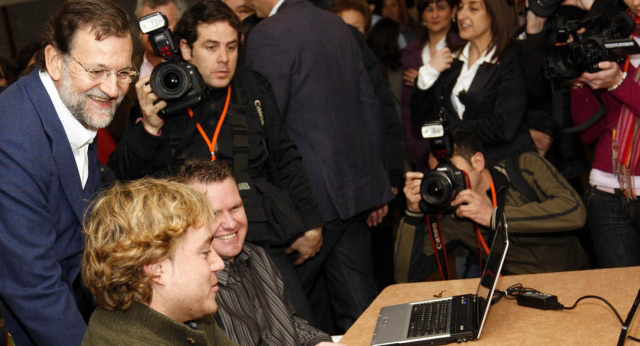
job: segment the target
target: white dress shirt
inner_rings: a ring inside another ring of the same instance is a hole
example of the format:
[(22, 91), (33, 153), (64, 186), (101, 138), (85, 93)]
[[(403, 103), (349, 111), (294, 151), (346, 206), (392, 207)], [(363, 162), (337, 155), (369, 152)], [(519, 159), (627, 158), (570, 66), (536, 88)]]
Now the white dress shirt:
[(73, 116), (61, 99), (53, 81), (47, 71), (41, 70), (39, 75), (52, 102), (65, 131), (73, 153), (83, 188), (85, 187), (89, 172), (88, 163), (88, 148), (96, 136), (97, 132), (86, 128)]
[[(493, 58), (495, 51), (495, 47), (488, 52), (485, 50), (481, 56), (477, 59), (471, 67), (469, 67), (468, 60), (471, 43), (468, 42), (460, 54), (453, 54), (453, 59), (458, 59), (463, 62), (462, 68), (451, 94), (451, 100), (456, 112), (461, 119), (466, 107), (460, 100), (458, 96), (461, 91), (468, 90), (480, 65), (484, 63), (492, 63)], [(417, 83), (417, 87), (422, 90), (429, 89), (435, 82), (441, 73), (434, 69), (426, 62), (420, 69)], [(424, 50), (422, 56), (424, 62), (425, 56)], [(435, 47), (438, 51), (438, 46)]]
[[(418, 88), (422, 90), (429, 89), (437, 79), (439, 77), (440, 73), (432, 67), (429, 63), (432, 57), (430, 55), (429, 43), (427, 43), (423, 49), (421, 54), (423, 65), (420, 67), (419, 72), (417, 83)], [(436, 44), (436, 51), (440, 51), (442, 49), (446, 47), (446, 36)]]
[(454, 87), (452, 91), (451, 98), (452, 103), (460, 119), (462, 119), (465, 109), (465, 105), (460, 100), (459, 95), (461, 91), (467, 91), (471, 85), (479, 67), (484, 63), (492, 63), (493, 58), (495, 51), (495, 46), (489, 51), (485, 50), (480, 57), (476, 60), (472, 66), (469, 66), (468, 60), (469, 58), (469, 52), (472, 44), (469, 41), (465, 46), (458, 59), (463, 62), (462, 69)]
[(275, 15), (279, 8), (282, 4), (285, 1), (283, 0), (279, 0), (272, 9), (270, 13), (269, 12), (269, 17)]

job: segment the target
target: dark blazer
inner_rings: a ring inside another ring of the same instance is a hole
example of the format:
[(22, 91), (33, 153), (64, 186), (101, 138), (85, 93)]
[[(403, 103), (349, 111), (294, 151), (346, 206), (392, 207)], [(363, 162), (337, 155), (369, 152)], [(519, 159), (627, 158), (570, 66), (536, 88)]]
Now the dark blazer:
[(36, 69), (29, 75), (20, 79), (0, 95), (0, 296), (8, 327), (18, 345), (80, 345), (87, 327), (76, 305), (73, 292), (73, 283), (80, 271), (80, 264), (83, 248), (83, 238), (80, 225), (88, 202), (100, 184), (96, 158), (95, 145), (91, 145), (89, 151), (89, 178), (83, 191), (75, 160), (67, 136)]
[(468, 91), (465, 98), (465, 110), (462, 121), (453, 107), (450, 96), (463, 66), (462, 61), (455, 59), (450, 68), (441, 73), (439, 77), (432, 87), (427, 90), (415, 89), (411, 101), (412, 120), (416, 126), (420, 126), (427, 121), (437, 120), (442, 111), (452, 128), (461, 127), (475, 134), (483, 144), (485, 157), (489, 164), (494, 164), (508, 157), (516, 155), (526, 151), (535, 151), (535, 147), (526, 127), (524, 120), (527, 102), (527, 94), (522, 73), (519, 62), (513, 50), (509, 48), (498, 64), (484, 63), (480, 66)]
[(393, 198), (385, 170), (383, 158), (383, 124), (380, 114), (380, 108), (362, 61), (361, 53), (352, 34), (345, 23), (337, 15), (318, 9), (306, 0), (285, 0), (275, 15), (265, 19), (253, 29), (247, 43), (247, 65), (265, 76), (271, 82), (278, 104), (284, 116), (288, 132), (300, 151), (320, 208), (326, 221), (338, 218), (346, 219), (383, 204)]
[(355, 38), (361, 50), (364, 64), (373, 86), (376, 95), (380, 103), (381, 115), (383, 117), (385, 132), (385, 141), (384, 145), (385, 151), (385, 161), (390, 180), (392, 186), (402, 189), (404, 185), (403, 168), (404, 170), (404, 156), (399, 154), (403, 152), (402, 139), (402, 130), (399, 116), (397, 112), (395, 98), (389, 86), (382, 73), (378, 59), (366, 43), (366, 37), (353, 26), (348, 26)]

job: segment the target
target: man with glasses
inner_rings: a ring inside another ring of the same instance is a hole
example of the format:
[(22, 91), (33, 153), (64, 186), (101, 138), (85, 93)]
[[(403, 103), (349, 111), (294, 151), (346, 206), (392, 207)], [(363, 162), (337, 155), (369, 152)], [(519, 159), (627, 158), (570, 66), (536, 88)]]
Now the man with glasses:
[(131, 64), (132, 38), (128, 15), (112, 0), (67, 1), (50, 20), (44, 34), (45, 49), (37, 58), (39, 68), (15, 83), (0, 95), (0, 217), (0, 297), (8, 331), (12, 334), (17, 345), (79, 345), (87, 328), (86, 321), (92, 310), (91, 297), (82, 286), (79, 273), (83, 247), (80, 225), (87, 205), (100, 185), (94, 138), (97, 130), (109, 124), (116, 108), (137, 73)]

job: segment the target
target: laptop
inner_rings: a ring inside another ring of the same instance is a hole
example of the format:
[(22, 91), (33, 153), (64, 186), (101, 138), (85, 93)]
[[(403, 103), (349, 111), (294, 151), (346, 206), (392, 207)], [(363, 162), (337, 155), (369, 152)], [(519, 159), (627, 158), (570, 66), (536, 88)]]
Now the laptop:
[(383, 307), (380, 312), (371, 345), (375, 346), (390, 345), (432, 345), (473, 340), (479, 338), (488, 314), (494, 292), (506, 255), (509, 245), (506, 218), (502, 212), (484, 271), (475, 295), (470, 294)]

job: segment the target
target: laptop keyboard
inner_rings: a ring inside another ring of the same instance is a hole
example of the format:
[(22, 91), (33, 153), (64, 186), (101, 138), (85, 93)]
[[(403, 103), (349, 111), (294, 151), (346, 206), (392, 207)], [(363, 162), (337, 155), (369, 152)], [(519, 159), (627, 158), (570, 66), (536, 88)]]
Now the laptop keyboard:
[(445, 300), (442, 300), (417, 304), (413, 305), (407, 337), (409, 338), (433, 335), (445, 334), (449, 334), (451, 321), (451, 309), (452, 299)]

